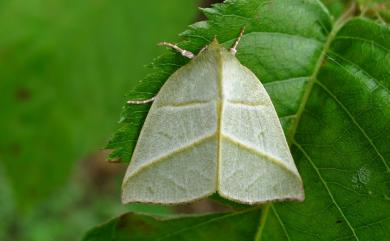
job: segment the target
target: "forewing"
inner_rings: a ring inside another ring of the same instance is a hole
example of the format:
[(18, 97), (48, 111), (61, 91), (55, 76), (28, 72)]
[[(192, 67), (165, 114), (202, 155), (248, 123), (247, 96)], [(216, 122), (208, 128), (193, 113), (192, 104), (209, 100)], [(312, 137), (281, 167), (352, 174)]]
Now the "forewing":
[(217, 125), (216, 102), (218, 70), (216, 68), (216, 56), (215, 51), (206, 51), (177, 71), (168, 79), (158, 94), (148, 114), (141, 132), (130, 164), (125, 177), (123, 185), (122, 202), (178, 203), (191, 201), (208, 195), (216, 191), (217, 153), (217, 139), (215, 134)]
[(260, 203), (274, 200), (291, 199), (303, 199), (303, 193), (302, 182), (291, 155), (282, 129), (274, 107), (265, 89), (255, 75), (245, 67), (241, 65), (234, 56), (226, 52), (223, 56), (223, 74), (222, 83), (224, 100), (221, 115), (221, 129), (219, 183), (219, 191), (221, 195), (234, 200), (246, 203)]

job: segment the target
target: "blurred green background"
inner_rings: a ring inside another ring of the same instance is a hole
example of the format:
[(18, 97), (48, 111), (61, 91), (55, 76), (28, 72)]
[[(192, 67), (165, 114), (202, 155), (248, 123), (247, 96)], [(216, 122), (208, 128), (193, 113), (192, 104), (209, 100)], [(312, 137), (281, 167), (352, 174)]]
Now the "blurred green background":
[(198, 18), (197, 6), (204, 4), (197, 0), (141, 0), (0, 0), (0, 240), (29, 240), (33, 241), (62, 240), (77, 240), (91, 227), (129, 210), (137, 210), (153, 212), (169, 212), (168, 209), (131, 205), (123, 206), (120, 202), (120, 185), (125, 169), (123, 165), (105, 163), (106, 153), (101, 150), (115, 129), (126, 94), (137, 81), (143, 78), (148, 69), (143, 66), (165, 50), (155, 45), (162, 40), (174, 41), (179, 39), (177, 35)]

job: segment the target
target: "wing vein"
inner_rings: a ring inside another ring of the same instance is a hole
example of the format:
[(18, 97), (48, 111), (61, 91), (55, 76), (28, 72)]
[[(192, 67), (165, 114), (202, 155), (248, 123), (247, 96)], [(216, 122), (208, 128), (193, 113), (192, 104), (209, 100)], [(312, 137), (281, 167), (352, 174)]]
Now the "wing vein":
[(151, 161), (150, 161), (146, 164), (138, 166), (137, 169), (130, 174), (128, 174), (128, 178), (124, 184), (125, 185), (128, 181), (129, 180), (137, 175), (145, 169), (153, 166), (160, 162), (165, 160), (172, 156), (180, 153), (197, 146), (213, 138), (215, 138), (215, 133), (211, 134), (213, 135), (207, 135), (209, 136), (202, 137), (197, 140), (192, 142), (192, 143), (187, 144), (180, 147), (175, 150), (168, 153), (164, 154), (157, 158)]
[(259, 102), (250, 102), (246, 101), (232, 100), (226, 100), (226, 102), (233, 105), (237, 105), (251, 108), (262, 107), (266, 107), (271, 106), (268, 104), (267, 106), (267, 103)]
[(157, 109), (172, 108), (184, 108), (195, 107), (199, 107), (210, 104), (210, 103), (214, 101), (186, 101), (188, 102), (177, 103), (173, 103), (161, 104), (157, 106), (156, 107), (156, 111)]
[(242, 148), (248, 151), (273, 163), (281, 167), (287, 171), (291, 173), (299, 178), (300, 177), (285, 164), (280, 160), (268, 154), (258, 150), (245, 144), (240, 141), (236, 140), (232, 137), (229, 136), (225, 134), (226, 135), (222, 135), (222, 137), (233, 144), (239, 145)]

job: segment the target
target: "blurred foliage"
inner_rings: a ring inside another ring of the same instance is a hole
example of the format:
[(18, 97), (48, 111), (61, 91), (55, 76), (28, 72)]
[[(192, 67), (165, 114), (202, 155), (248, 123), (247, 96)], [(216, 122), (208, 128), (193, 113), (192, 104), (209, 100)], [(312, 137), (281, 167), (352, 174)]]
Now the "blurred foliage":
[(85, 232), (86, 228), (109, 219), (114, 215), (118, 215), (126, 211), (150, 213), (154, 215), (165, 215), (171, 212), (169, 208), (138, 204), (127, 206), (120, 205), (119, 199), (120, 179), (116, 177), (113, 182), (107, 183), (103, 189), (98, 187), (97, 183), (90, 183), (90, 185), (85, 185), (81, 184), (87, 181), (85, 177), (79, 177), (73, 178), (71, 182), (61, 188), (61, 191), (38, 205), (27, 214), (22, 215), (15, 207), (9, 187), (5, 181), (3, 173), (0, 173), (0, 202), (2, 205), (0, 209), (0, 240), (22, 240), (37, 241), (66, 240), (77, 240)]
[(349, 2), (349, 0), (321, 0), (327, 7), (332, 16), (337, 17), (341, 15), (347, 6), (347, 5)]
[[(360, 14), (366, 16), (364, 17), (369, 17), (382, 23), (390, 23), (390, 0), (356, 0), (357, 4), (358, 3)], [(335, 17), (337, 17), (341, 15), (351, 1), (349, 0), (321, 0), (327, 7), (330, 13)]]
[(373, 19), (379, 20), (380, 23), (385, 24), (389, 24), (390, 22), (390, 1), (388, 0), (359, 0), (361, 14), (372, 18)]
[(143, 76), (146, 71), (141, 67), (160, 51), (156, 46), (157, 42), (166, 39), (172, 39), (176, 32), (183, 28), (196, 16), (196, 0), (188, 1), (171, 0), (162, 2), (157, 0), (135, 1), (110, 1), (106, 0), (90, 1), (67, 0), (57, 1), (34, 0), (28, 1), (18, 0), (6, 1), (2, 0), (0, 8), (0, 84), (1, 96), (0, 107), (1, 111), (0, 124), (0, 158), (16, 198), (22, 206), (28, 206), (60, 187), (64, 183), (77, 160), (104, 144), (107, 137), (114, 127), (117, 120), (121, 105), (125, 100), (123, 96), (124, 90), (131, 88), (132, 84)]
[[(164, 1), (154, 0), (137, 1), (115, 0), (55, 0), (0, 0), (0, 193), (0, 240), (55, 240), (75, 240), (85, 228), (132, 207), (122, 207), (119, 200), (120, 179), (114, 184), (116, 192), (90, 195), (79, 180), (68, 182), (71, 173), (77, 172), (76, 163), (103, 146), (116, 124), (121, 104), (125, 101), (124, 92), (147, 72), (143, 66), (163, 50), (155, 45), (161, 40), (175, 40), (175, 34), (196, 18), (198, 0), (168, 0)], [(83, 168), (90, 169), (95, 163), (91, 162)]]

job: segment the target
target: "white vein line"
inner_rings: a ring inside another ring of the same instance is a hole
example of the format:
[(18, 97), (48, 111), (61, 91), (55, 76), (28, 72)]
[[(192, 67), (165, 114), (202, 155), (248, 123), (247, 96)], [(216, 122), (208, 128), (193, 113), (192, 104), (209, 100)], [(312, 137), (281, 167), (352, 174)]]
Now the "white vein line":
[(279, 119), (285, 119), (296, 118), (296, 114), (290, 114), (292, 115), (280, 116)]
[(374, 45), (383, 50), (386, 50), (384, 51), (390, 52), (390, 49), (389, 49), (386, 47), (378, 43), (373, 40), (371, 40), (363, 38), (358, 37), (344, 36), (338, 36), (340, 37), (336, 37), (335, 40), (340, 39), (345, 39), (356, 40), (369, 43)]
[[(345, 58), (337, 53), (336, 53), (332, 51), (328, 51), (332, 54), (335, 55), (339, 58), (355, 67), (357, 69), (361, 71), (370, 78), (375, 81), (378, 85), (382, 87), (388, 92), (390, 92), (390, 90), (382, 83), (377, 79), (375, 78), (370, 74), (362, 67), (354, 62)], [(353, 77), (355, 77), (354, 73), (347, 69), (341, 64), (337, 61), (334, 58), (329, 59), (338, 65), (347, 72)]]
[(318, 168), (311, 158), (301, 145), (295, 141), (293, 141), (293, 143), (303, 154), (309, 162), (315, 171), (330, 197), (335, 206), (338, 210), (346, 222), (348, 226), (352, 232), (354, 237), (357, 241), (360, 241), (357, 235), (355, 230), (345, 215), (343, 211), (336, 201), (330, 189), (327, 184), (327, 183), (322, 176)]
[(337, 97), (322, 83), (318, 81), (314, 82), (323, 89), (327, 94), (333, 98), (336, 102), (345, 112), (355, 125), (358, 128), (369, 143), (380, 158), (382, 161), (387, 170), (387, 172), (390, 172), (390, 168), (382, 155), (376, 147), (371, 139), (365, 131), (356, 120), (352, 114), (349, 111)]
[[(358, 192), (357, 191), (347, 187), (347, 186), (341, 184), (334, 181), (330, 182), (326, 182), (331, 185), (335, 185), (347, 191), (355, 193), (357, 195), (362, 197), (367, 196), (367, 194), (363, 194)], [(319, 168), (318, 168), (319, 170), (321, 169)]]
[(282, 84), (288, 82), (307, 82), (309, 80), (310, 76), (303, 76), (299, 77), (295, 77), (286, 79), (271, 81), (273, 82), (268, 82), (263, 84), (264, 87), (280, 84)]
[(279, 222), (282, 229), (288, 241), (292, 241), (291, 240), (288, 233), (284, 223), (283, 222), (280, 217), (273, 204), (271, 207), (278, 221)]
[(365, 228), (371, 226), (380, 224), (389, 219), (390, 219), (390, 217), (386, 217), (381, 219), (370, 223), (364, 224), (358, 227), (360, 229)]

